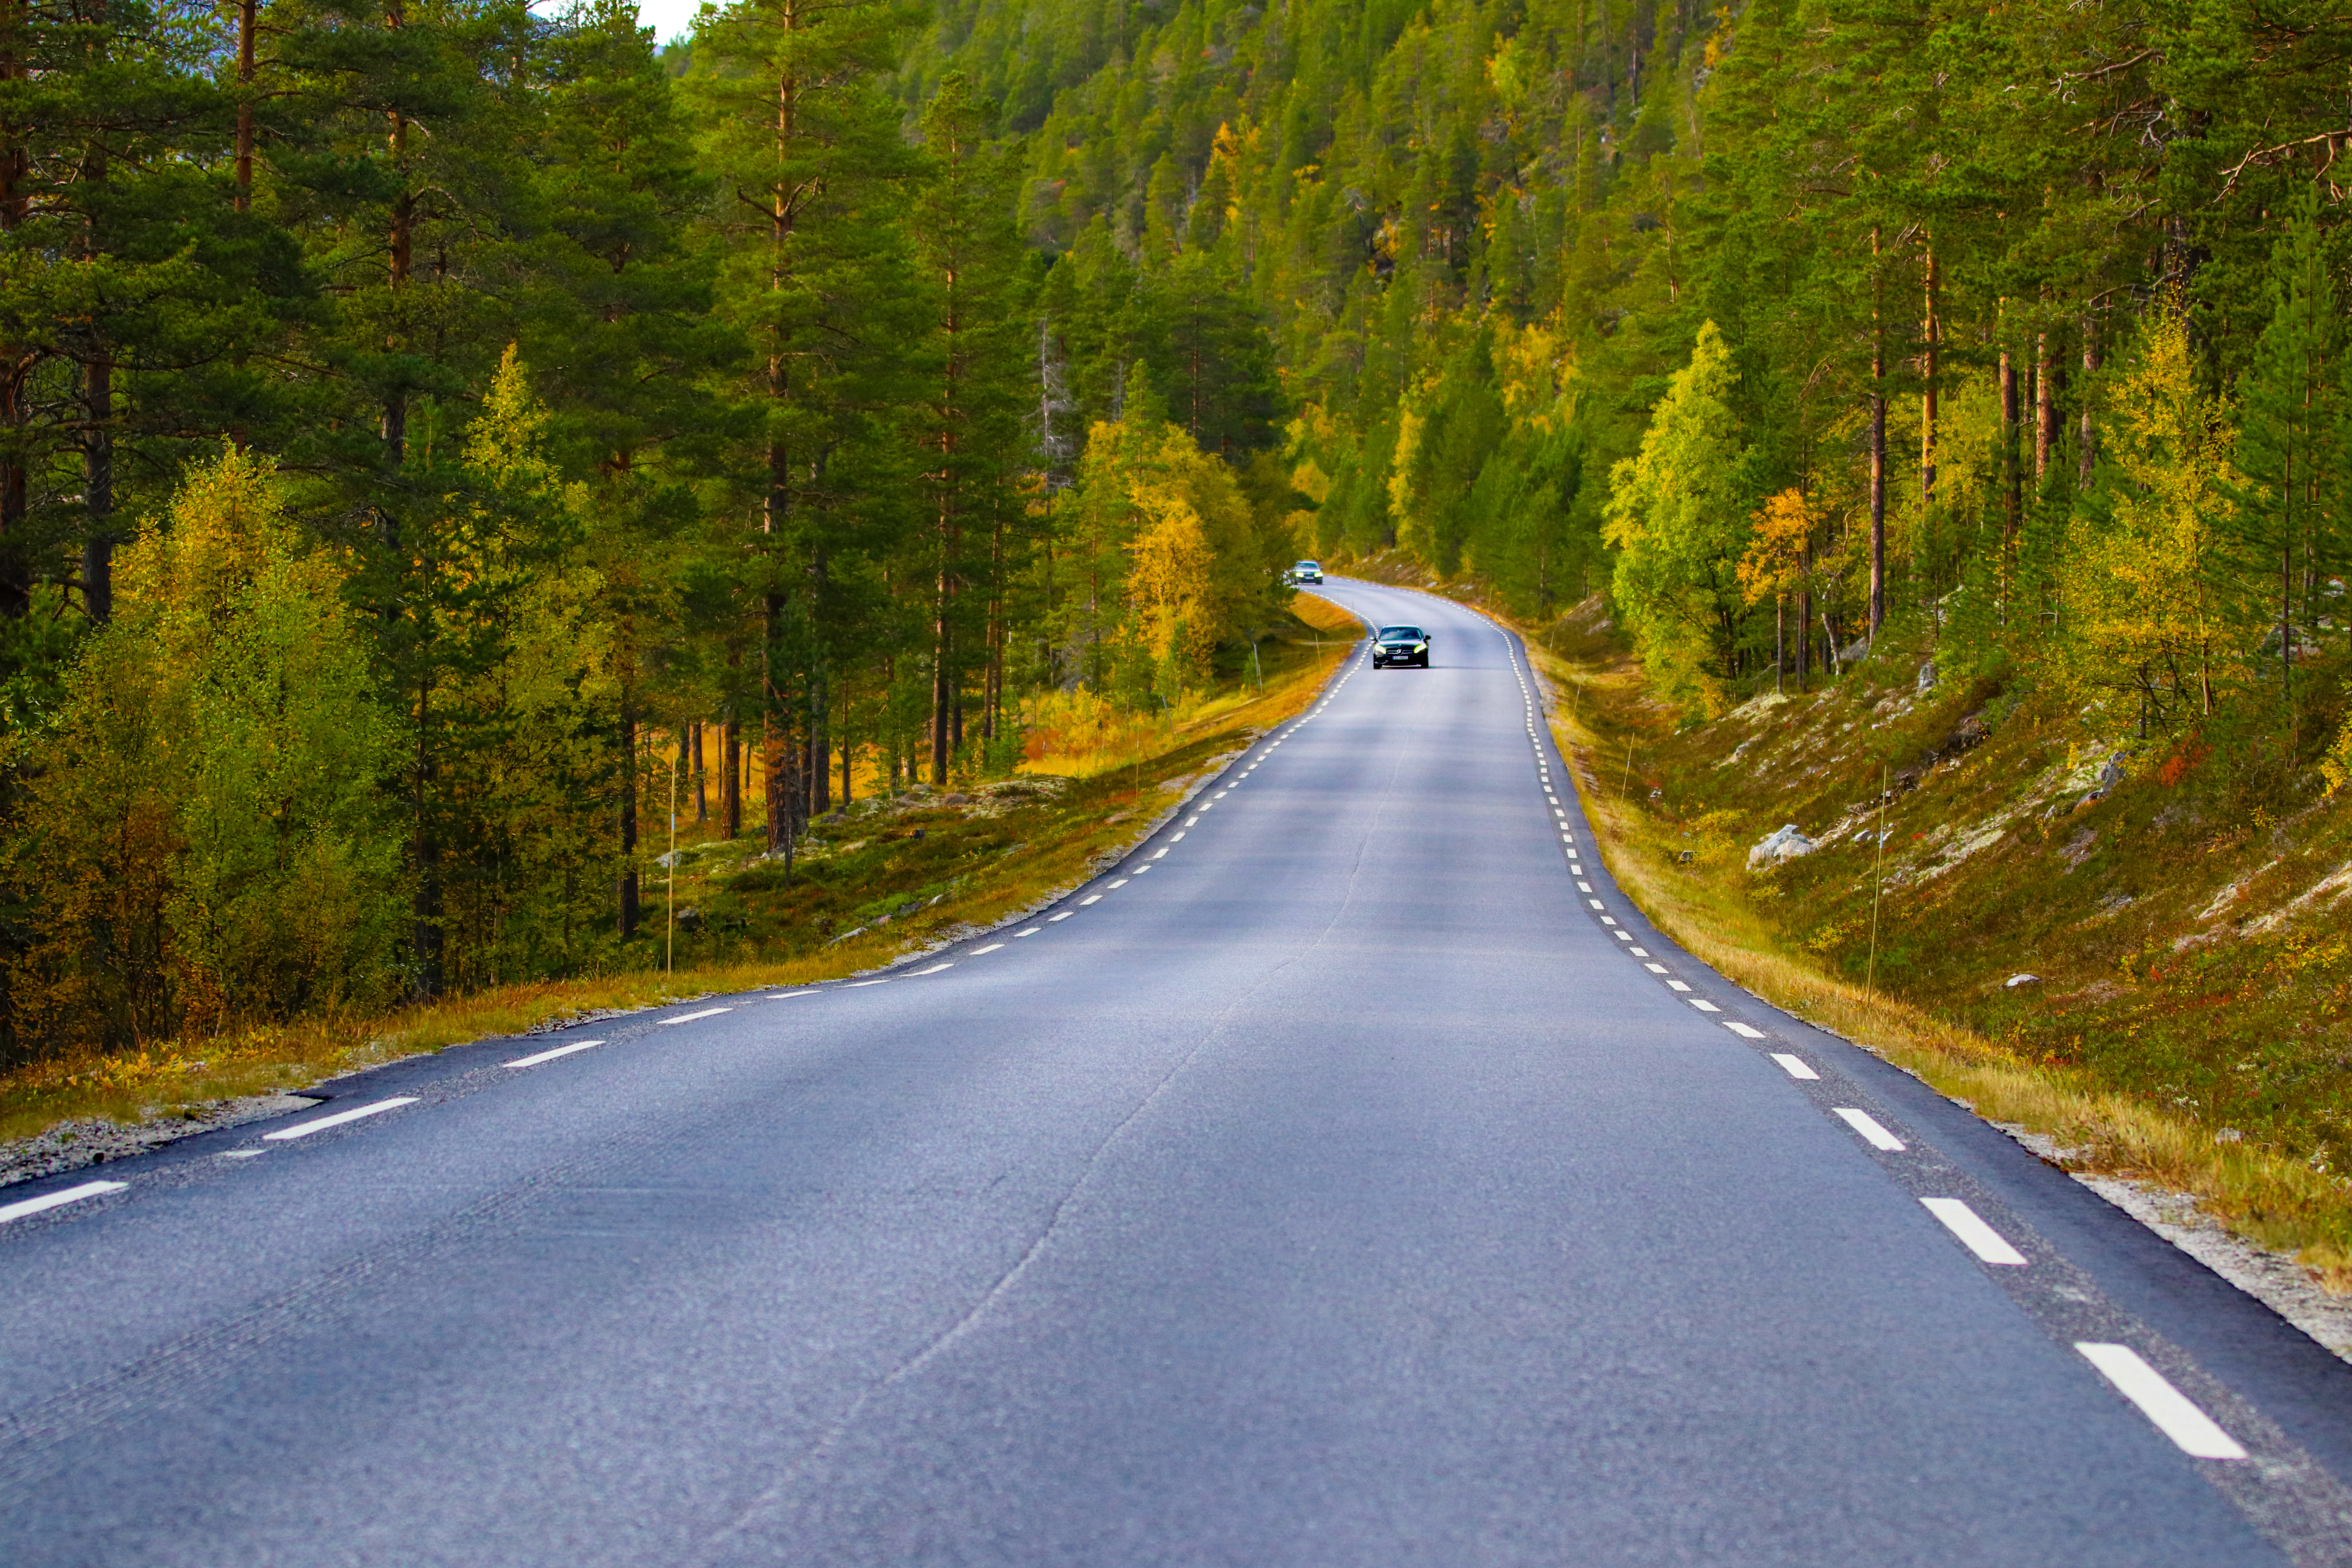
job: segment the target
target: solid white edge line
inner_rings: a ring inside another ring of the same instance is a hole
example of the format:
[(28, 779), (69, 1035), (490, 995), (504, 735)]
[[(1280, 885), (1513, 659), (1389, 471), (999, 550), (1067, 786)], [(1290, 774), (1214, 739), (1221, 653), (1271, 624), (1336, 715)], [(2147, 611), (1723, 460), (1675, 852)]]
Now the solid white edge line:
[(2131, 1348), (2121, 1344), (2077, 1342), (2075, 1348), (2162, 1433), (2192, 1458), (2226, 1460), (2246, 1459), (2247, 1450)]
[(698, 1020), (731, 1010), (730, 1006), (718, 1006), (656, 1021), (656, 1026), (668, 1026)]
[(345, 1124), (417, 1102), (417, 1097), (398, 1097), (337, 1113), (264, 1134), (265, 1141), (283, 1141), (299, 1138), (317, 1131)]
[(1945, 1197), (1923, 1197), (1920, 1203), (1983, 1263), (2003, 1266), (2026, 1266), (2029, 1260), (1960, 1199)]
[(1820, 1076), (1810, 1065), (1793, 1054), (1774, 1052), (1770, 1054), (1771, 1059), (1780, 1066), (1790, 1078), (1801, 1080), (1817, 1081)]
[(913, 972), (913, 977), (935, 974), (954, 966), (950, 961), (937, 963), (921, 970)]
[(1906, 1146), (1896, 1138), (1865, 1111), (1853, 1108), (1832, 1108), (1834, 1114), (1843, 1120), (1858, 1134), (1874, 1147), (1885, 1152), (1903, 1152)]
[(572, 1043), (520, 1058), (509, 1061), (505, 1065), (509, 1068), (529, 1068), (604, 1044), (601, 1039), (591, 1039)]
[(1738, 1021), (1723, 1020), (1725, 1026), (1741, 1037), (1753, 1040), (1766, 1038), (1764, 1033)]
[(92, 1181), (36, 1197), (0, 1206), (0, 1223), (5, 1223), (111, 1192), (125, 1190), (129, 1184), (109, 1181)]

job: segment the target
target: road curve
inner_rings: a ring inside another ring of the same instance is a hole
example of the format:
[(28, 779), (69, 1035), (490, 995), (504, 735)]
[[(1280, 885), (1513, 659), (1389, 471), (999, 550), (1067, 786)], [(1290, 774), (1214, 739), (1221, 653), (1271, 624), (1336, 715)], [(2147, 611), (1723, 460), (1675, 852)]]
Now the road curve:
[(1919, 1564), (2305, 1564), (2351, 1561), (2352, 1374), (2313, 1343), (1953, 1105), (1738, 991), (1658, 938), (1603, 874), (1514, 642), (1469, 611), (1406, 591), (1333, 581), (1328, 595), (1376, 622), (1411, 620), (1434, 632), (1429, 671), (1348, 666), (1310, 713), (1250, 749), (1125, 862), (1042, 917), (861, 984), (717, 999), (521, 1041), (494, 1041), (342, 1081), (326, 1106), (0, 1195), (0, 1561), (12, 1564), (1020, 1564), (1024, 1565)]

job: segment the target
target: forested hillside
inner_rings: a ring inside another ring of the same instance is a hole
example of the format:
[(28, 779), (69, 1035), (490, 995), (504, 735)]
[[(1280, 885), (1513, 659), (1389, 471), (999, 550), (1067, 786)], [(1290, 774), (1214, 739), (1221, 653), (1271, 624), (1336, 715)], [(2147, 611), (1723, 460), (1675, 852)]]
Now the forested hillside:
[(719, 831), (758, 833), (779, 856), (847, 793), (1013, 769), (1025, 693), (1068, 689), (1109, 710), (1151, 709), (1240, 667), (1283, 603), (1288, 556), (1403, 553), (1542, 620), (1603, 591), (1658, 688), (1689, 718), (1833, 677), (1865, 644), (1931, 650), (1944, 678), (2074, 716), (2083, 739), (2215, 770), (2243, 808), (2282, 812), (2351, 775), (2341, 597), (2352, 472), (2337, 156), (2352, 140), (2352, 19), (2328, 0), (2210, 5), (1663, 4), (1160, 0), (737, 0), (662, 49), (617, 0), (539, 16), (515, 3), (16, 1), (0, 32), (0, 658), (6, 671), (9, 1051), (23, 1055), (632, 961), (646, 793), (677, 763), (709, 784)]

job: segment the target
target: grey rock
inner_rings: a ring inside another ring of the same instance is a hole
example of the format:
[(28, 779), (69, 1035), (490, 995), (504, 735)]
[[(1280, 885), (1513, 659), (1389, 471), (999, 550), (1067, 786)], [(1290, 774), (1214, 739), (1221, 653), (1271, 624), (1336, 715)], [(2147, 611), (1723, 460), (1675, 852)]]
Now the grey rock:
[(1817, 847), (1815, 842), (1805, 837), (1794, 824), (1789, 824), (1767, 836), (1752, 847), (1747, 859), (1750, 870), (1769, 868), (1784, 861), (1812, 852)]
[(2004, 984), (2005, 989), (2014, 989), (2023, 986), (2041, 984), (2041, 977), (2029, 973), (2019, 973), (2010, 977)]
[(970, 798), (967, 795), (961, 793), (954, 793), (947, 795), (942, 800), (941, 804), (949, 805), (960, 805), (969, 804)]
[(2126, 774), (2116, 758), (2110, 757), (2102, 766), (2097, 776), (2098, 793), (2104, 795), (2124, 781)]
[(1842, 664), (1851, 665), (1858, 662), (1870, 652), (1870, 639), (1865, 636), (1838, 653), (1838, 658)]
[(1922, 664), (1917, 673), (1916, 690), (1923, 694), (1932, 689), (1937, 681), (1938, 676), (1935, 661), (1931, 659)]
[(677, 928), (682, 931), (698, 931), (704, 928), (705, 919), (695, 906), (688, 906), (678, 912), (676, 918)]

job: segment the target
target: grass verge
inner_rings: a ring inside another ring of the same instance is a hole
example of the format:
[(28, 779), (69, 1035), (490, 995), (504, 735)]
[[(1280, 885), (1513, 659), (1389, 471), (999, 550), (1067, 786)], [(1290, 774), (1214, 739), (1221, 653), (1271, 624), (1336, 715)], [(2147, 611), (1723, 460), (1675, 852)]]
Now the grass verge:
[[(701, 840), (681, 857), (676, 899), (680, 916), (695, 911), (673, 972), (649, 966), (562, 980), (504, 985), (377, 1016), (322, 1016), (207, 1039), (165, 1042), (145, 1050), (34, 1064), (0, 1077), (0, 1142), (33, 1137), (65, 1121), (203, 1118), (215, 1105), (241, 1097), (290, 1090), (360, 1068), (459, 1044), (714, 994), (836, 978), (880, 966), (990, 927), (1074, 885), (1118, 855), (1236, 750), (1307, 706), (1342, 659), (1357, 621), (1336, 605), (1301, 595), (1297, 634), (1265, 663), (1264, 684), (1213, 695), (1087, 777), (1024, 774), (959, 795), (920, 791), (869, 802), (814, 828), (790, 877), (747, 844)], [(656, 871), (645, 921), (654, 963), (669, 933), (668, 888)]]

